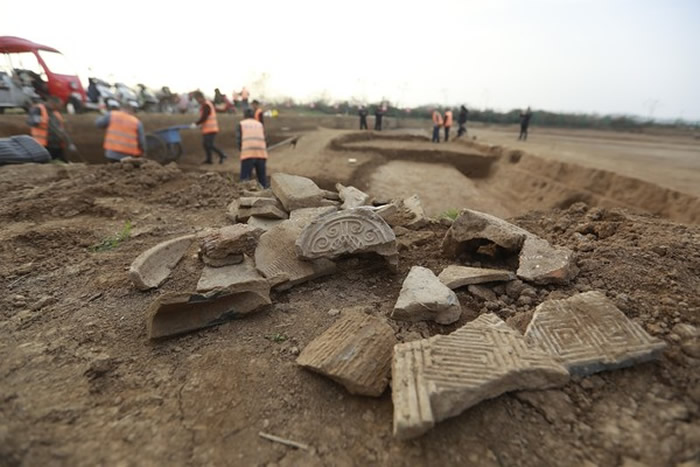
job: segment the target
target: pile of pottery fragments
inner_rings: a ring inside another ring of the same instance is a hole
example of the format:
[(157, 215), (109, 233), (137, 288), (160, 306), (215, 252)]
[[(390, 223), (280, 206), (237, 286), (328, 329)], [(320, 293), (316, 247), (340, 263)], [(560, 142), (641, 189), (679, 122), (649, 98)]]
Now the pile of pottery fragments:
[[(420, 436), (442, 420), (454, 416), (484, 400), (515, 390), (530, 390), (563, 386), (570, 378), (627, 366), (657, 357), (666, 344), (648, 335), (639, 325), (630, 320), (601, 292), (587, 292), (562, 300), (547, 300), (537, 307), (524, 336), (492, 313), (483, 314), (450, 334), (399, 344), (385, 318), (348, 310), (300, 353), (296, 363), (342, 384), (353, 395), (380, 396), (391, 382), (394, 411), (394, 435), (403, 439)], [(337, 258), (358, 254), (375, 254), (392, 273), (398, 270), (397, 234), (429, 223), (417, 197), (381, 204), (371, 202), (370, 196), (353, 187), (336, 185), (337, 193), (321, 189), (309, 178), (277, 173), (271, 177), (271, 189), (246, 191), (229, 205), (227, 215), (233, 225), (168, 240), (140, 254), (130, 267), (129, 278), (141, 291), (159, 287), (189, 250), (196, 245), (203, 268), (195, 293), (165, 293), (148, 307), (148, 334), (151, 339), (163, 338), (226, 322), (271, 305), (270, 290), (284, 290), (335, 271)], [(455, 262), (436, 275), (429, 269), (414, 265), (405, 278), (390, 319), (412, 321), (428, 320), (445, 325), (458, 322), (463, 311), (454, 290), (465, 286), (473, 294), (493, 294), (489, 287), (502, 282), (506, 288), (522, 286), (522, 281), (538, 284), (565, 284), (578, 274), (572, 250), (555, 246), (525, 230), (486, 213), (464, 209), (450, 227), (442, 242), (442, 253)], [(458, 260), (477, 253), (518, 256), (516, 271), (467, 267)]]

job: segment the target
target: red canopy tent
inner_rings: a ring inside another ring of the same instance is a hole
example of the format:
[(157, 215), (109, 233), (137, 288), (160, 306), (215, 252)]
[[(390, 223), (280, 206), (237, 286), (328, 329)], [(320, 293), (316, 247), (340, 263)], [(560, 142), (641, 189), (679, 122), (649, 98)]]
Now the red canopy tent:
[(13, 36), (0, 36), (0, 53), (13, 53), (26, 52), (36, 50), (43, 50), (53, 52), (60, 53), (57, 49), (47, 46), (35, 43), (31, 41)]

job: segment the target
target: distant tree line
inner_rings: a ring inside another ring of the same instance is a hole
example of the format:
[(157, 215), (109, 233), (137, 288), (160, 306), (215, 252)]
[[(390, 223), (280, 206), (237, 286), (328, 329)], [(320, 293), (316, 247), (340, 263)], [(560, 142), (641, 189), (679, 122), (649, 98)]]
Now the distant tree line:
[[(646, 127), (687, 128), (700, 129), (700, 122), (690, 122), (680, 119), (673, 121), (661, 121), (626, 115), (608, 115), (552, 112), (541, 110), (533, 110), (532, 124), (545, 127), (577, 128), (584, 129), (639, 130)], [(287, 107), (303, 111), (313, 110), (318, 113), (325, 114), (333, 114), (356, 115), (359, 103), (349, 101), (334, 103), (321, 99), (303, 105), (288, 99), (283, 102), (275, 103), (280, 107)], [(469, 115), (469, 121), (491, 124), (518, 124), (520, 120), (520, 109), (514, 109), (506, 112), (502, 112), (491, 109), (477, 109), (468, 107)], [(431, 119), (432, 111), (436, 107), (444, 111), (446, 107), (439, 105), (427, 105), (411, 108), (399, 108), (385, 101), (386, 109), (385, 115), (389, 117), (402, 118), (420, 118)], [(382, 106), (382, 103), (372, 103), (367, 105), (370, 115), (373, 115), (376, 108)], [(459, 106), (452, 109), (456, 116), (459, 110)]]

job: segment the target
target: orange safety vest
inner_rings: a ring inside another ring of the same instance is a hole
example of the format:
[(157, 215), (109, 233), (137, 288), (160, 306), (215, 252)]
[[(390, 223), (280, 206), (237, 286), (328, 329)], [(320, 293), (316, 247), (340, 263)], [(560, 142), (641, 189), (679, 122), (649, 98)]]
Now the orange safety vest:
[(449, 110), (445, 112), (444, 121), (444, 126), (448, 128), (452, 126), (453, 120), (453, 114), (451, 110)]
[[(31, 127), (31, 136), (40, 144), (46, 148), (48, 145), (49, 119), (49, 115), (46, 106), (40, 103), (36, 105), (40, 109), (41, 115), (40, 113), (41, 119), (39, 125), (36, 127)], [(58, 121), (61, 128), (63, 128), (64, 121), (60, 112), (54, 110), (53, 112)]]
[(268, 159), (263, 125), (259, 121), (249, 118), (241, 121), (241, 149), (240, 160), (255, 158)]
[(141, 156), (142, 152), (139, 146), (138, 133), (138, 129), (140, 121), (134, 116), (122, 111), (111, 111), (109, 123), (105, 137), (103, 148), (109, 150), (133, 156)]
[(434, 111), (432, 116), (433, 122), (435, 126), (442, 126), (443, 124), (443, 120), (441, 115), (438, 111)]
[(219, 133), (219, 129), (218, 122), (214, 105), (210, 101), (206, 101), (204, 105), (209, 106), (210, 110), (209, 116), (201, 126), (202, 134)]
[(258, 108), (255, 112), (255, 117), (254, 115), (255, 120), (256, 120), (262, 123), (262, 120), (261, 120), (263, 112), (262, 109)]

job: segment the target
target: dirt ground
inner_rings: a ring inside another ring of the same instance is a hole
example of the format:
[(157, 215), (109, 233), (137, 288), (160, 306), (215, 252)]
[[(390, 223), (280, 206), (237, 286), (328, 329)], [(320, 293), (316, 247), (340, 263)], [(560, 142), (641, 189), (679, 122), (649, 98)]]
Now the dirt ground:
[[(438, 249), (447, 227), (436, 222), (422, 229), (432, 235), (408, 247), (400, 251), (400, 271), (394, 276), (371, 257), (341, 259), (338, 273), (273, 295), (273, 305), (246, 318), (155, 344), (146, 339), (145, 309), (160, 293), (194, 289), (201, 265), (188, 255), (161, 289), (140, 293), (128, 281), (126, 270), (138, 253), (164, 240), (208, 227), (226, 225), (225, 207), (238, 193), (233, 160), (206, 172), (196, 165), (68, 165), (0, 167), (0, 284), (4, 291), (0, 304), (0, 465), (533, 465), (670, 465), (700, 460), (700, 352), (673, 329), (679, 322), (700, 326), (700, 226), (673, 222), (682, 215), (668, 207), (660, 210), (668, 219), (646, 214), (608, 186), (578, 187), (560, 164), (549, 174), (546, 159), (457, 143), (433, 153), (403, 131), (381, 139), (344, 130), (297, 130), (304, 133), (296, 149), (288, 148), (270, 155), (270, 169), (310, 175), (327, 188), (336, 180), (389, 194), (393, 183), (399, 196), (410, 184), (430, 193), (430, 212), (451, 208), (474, 201), (498, 203), (515, 223), (557, 244), (574, 248), (581, 273), (568, 287), (536, 286), (533, 302), (513, 300), (495, 286), (499, 301), (486, 303), (464, 291), (457, 292), (464, 311), (460, 321), (450, 326), (389, 321), (401, 342), (449, 332), (491, 309), (522, 331), (538, 303), (588, 290), (602, 290), (628, 316), (670, 345), (660, 361), (575, 380), (558, 390), (507, 394), (483, 403), (439, 425), (426, 436), (410, 442), (397, 441), (391, 436), (392, 406), (389, 391), (378, 399), (352, 396), (330, 380), (295, 366), (296, 353), (338, 318), (327, 312), (354, 307), (388, 318), (407, 271), (416, 264), (438, 272), (450, 263)], [(296, 450), (259, 438), (259, 430), (311, 445), (310, 451)], [(132, 224), (130, 237), (105, 252), (90, 248), (121, 231), (128, 220)], [(515, 199), (503, 186), (511, 170), (510, 185), (547, 182)], [(386, 182), (386, 173), (414, 174), (428, 165), (436, 172)], [(489, 265), (483, 258), (471, 258), (469, 265)], [(571, 192), (590, 196), (583, 205)], [(625, 179), (609, 178), (610, 186)]]
[(469, 129), (469, 135), (488, 142), (526, 151), (550, 159), (577, 164), (586, 167), (606, 170), (653, 183), (663, 187), (700, 197), (700, 134), (663, 132), (656, 134), (585, 130), (573, 130), (542, 128), (532, 125), (527, 142), (517, 141), (519, 126), (493, 126), (485, 127), (478, 124)]

